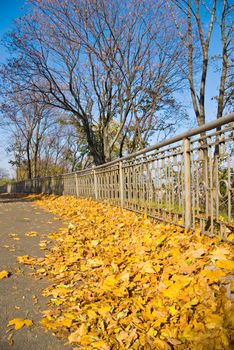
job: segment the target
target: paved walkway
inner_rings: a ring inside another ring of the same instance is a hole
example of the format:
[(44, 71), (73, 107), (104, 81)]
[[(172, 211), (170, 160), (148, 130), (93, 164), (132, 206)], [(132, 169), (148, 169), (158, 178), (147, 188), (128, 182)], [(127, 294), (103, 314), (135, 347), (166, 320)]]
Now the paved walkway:
[[(33, 270), (17, 262), (17, 256), (26, 255), (38, 257), (45, 255), (45, 250), (40, 250), (39, 244), (41, 240), (47, 239), (46, 234), (54, 231), (63, 225), (60, 220), (54, 220), (54, 216), (34, 206), (32, 202), (26, 198), (21, 198), (7, 197), (1, 194), (0, 199), (0, 271), (5, 270), (10, 272), (11, 276), (0, 280), (0, 350), (70, 350), (71, 346), (65, 346), (62, 341), (56, 338), (50, 333), (45, 333), (38, 322), (42, 317), (41, 311), (46, 310), (46, 298), (41, 296), (41, 290), (50, 283), (45, 280), (38, 280), (28, 274)], [(7, 325), (9, 321), (15, 318), (24, 318), (33, 320), (33, 326), (11, 331)], [(35, 231), (39, 234), (34, 237), (25, 236), (25, 233)]]

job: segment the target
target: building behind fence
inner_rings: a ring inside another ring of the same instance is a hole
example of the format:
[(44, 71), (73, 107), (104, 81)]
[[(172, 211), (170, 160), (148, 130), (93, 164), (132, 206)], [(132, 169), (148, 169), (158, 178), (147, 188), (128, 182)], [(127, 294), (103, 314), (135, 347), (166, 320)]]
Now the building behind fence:
[(72, 173), (49, 177), (39, 178), (17, 182), (11, 185), (0, 187), (0, 192), (25, 193), (38, 193), (62, 195), (71, 195), (103, 201), (140, 213), (146, 213), (149, 217), (182, 226), (186, 229), (200, 229), (204, 233), (212, 235), (219, 235), (223, 240), (234, 233), (234, 112), (221, 119), (208, 123), (201, 127), (194, 129), (136, 153), (99, 166)]

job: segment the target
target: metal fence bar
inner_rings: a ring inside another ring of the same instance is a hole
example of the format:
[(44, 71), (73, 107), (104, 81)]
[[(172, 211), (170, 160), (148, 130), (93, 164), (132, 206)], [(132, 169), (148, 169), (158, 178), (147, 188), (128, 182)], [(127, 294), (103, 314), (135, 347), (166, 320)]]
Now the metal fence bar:
[(184, 139), (184, 180), (185, 206), (185, 212), (184, 227), (188, 232), (191, 228), (192, 213), (191, 192), (191, 172), (190, 151), (190, 142), (188, 138)]
[[(56, 176), (22, 181), (11, 184), (11, 192), (22, 193), (44, 193), (60, 195), (74, 195), (78, 197), (90, 198), (101, 201), (107, 201), (120, 207), (140, 213), (146, 212), (150, 217), (182, 226), (187, 230), (201, 229), (202, 232), (211, 235), (218, 235), (222, 239), (226, 239), (234, 235), (234, 112), (227, 116), (181, 134), (148, 148), (105, 164), (73, 173), (64, 174)], [(7, 186), (1, 186), (0, 193), (6, 192)]]
[(119, 164), (119, 191), (120, 205), (122, 209), (124, 205), (124, 191), (123, 174), (122, 161), (120, 161)]
[(79, 175), (75, 174), (75, 178), (76, 190), (76, 196), (79, 197), (79, 187), (78, 180), (78, 176)]
[(94, 195), (96, 200), (98, 200), (98, 194), (97, 181), (97, 177), (95, 169), (93, 169), (94, 184)]

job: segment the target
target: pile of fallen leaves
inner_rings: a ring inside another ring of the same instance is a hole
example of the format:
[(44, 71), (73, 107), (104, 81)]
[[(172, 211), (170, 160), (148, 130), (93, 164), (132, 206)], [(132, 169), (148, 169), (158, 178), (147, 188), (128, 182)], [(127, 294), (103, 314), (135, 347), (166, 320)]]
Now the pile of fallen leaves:
[(233, 295), (234, 249), (230, 244), (218, 242), (217, 238), (211, 238), (195, 233), (186, 233), (180, 228), (170, 225), (153, 223), (145, 217), (105, 204), (83, 199), (76, 199), (72, 197), (56, 197), (50, 196), (39, 201), (39, 205), (70, 221), (67, 229), (48, 236), (56, 242), (44, 259), (35, 260), (29, 257), (21, 257), (21, 261), (33, 265), (41, 265), (37, 272), (41, 277), (46, 275), (53, 280), (53, 284), (44, 291), (44, 295), (50, 297), (50, 309), (44, 312), (44, 317), (41, 322), (47, 329), (51, 329), (55, 334), (66, 339), (78, 349), (163, 349), (192, 349), (196, 350), (231, 349), (233, 340), (234, 316), (231, 301)]

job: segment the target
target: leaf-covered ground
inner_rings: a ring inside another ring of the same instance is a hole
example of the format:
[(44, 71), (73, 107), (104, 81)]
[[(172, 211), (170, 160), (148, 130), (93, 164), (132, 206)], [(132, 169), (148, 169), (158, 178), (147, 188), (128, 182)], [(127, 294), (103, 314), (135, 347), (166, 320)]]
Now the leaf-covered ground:
[(232, 349), (234, 333), (234, 317), (231, 300), (233, 295), (234, 249), (231, 245), (199, 234), (186, 233), (180, 228), (170, 225), (152, 223), (145, 217), (101, 203), (83, 199), (76, 199), (72, 197), (57, 197), (50, 196), (41, 199), (37, 204), (48, 210), (60, 215), (69, 222), (67, 229), (48, 236), (54, 241), (54, 245), (44, 258), (37, 260), (28, 256), (18, 257), (19, 261), (30, 265), (38, 265), (36, 274), (42, 279), (45, 275), (51, 279), (51, 286), (44, 291), (44, 295), (50, 297), (50, 305), (41, 322), (45, 327), (74, 345), (74, 349), (101, 349), (105, 350), (112, 349), (188, 349), (195, 350)]

